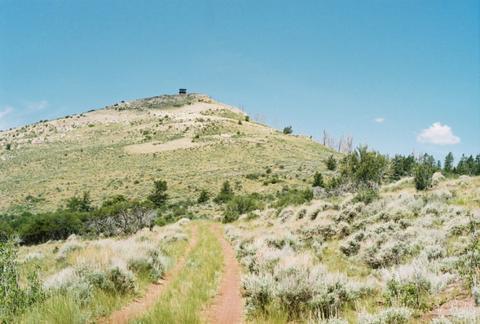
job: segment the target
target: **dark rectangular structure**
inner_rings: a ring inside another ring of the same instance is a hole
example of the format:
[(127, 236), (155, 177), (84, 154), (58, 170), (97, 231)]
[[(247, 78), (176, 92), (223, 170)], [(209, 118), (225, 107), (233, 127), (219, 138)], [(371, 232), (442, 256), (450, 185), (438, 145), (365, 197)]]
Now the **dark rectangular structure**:
[(187, 89), (183, 88), (180, 88), (179, 90), (179, 94), (183, 95), (186, 94), (187, 94)]

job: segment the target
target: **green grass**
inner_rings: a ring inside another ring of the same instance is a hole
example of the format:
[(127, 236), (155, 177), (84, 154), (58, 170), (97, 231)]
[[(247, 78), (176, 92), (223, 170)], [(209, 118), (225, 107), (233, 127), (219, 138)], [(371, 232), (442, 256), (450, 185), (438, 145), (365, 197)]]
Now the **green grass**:
[(201, 312), (214, 295), (223, 265), (222, 250), (219, 242), (209, 228), (207, 223), (201, 223), (199, 226), (199, 241), (197, 246), (193, 249), (188, 258), (185, 266), (169, 286), (153, 309), (147, 313), (144, 317), (136, 320), (135, 323), (202, 323), (202, 316)]

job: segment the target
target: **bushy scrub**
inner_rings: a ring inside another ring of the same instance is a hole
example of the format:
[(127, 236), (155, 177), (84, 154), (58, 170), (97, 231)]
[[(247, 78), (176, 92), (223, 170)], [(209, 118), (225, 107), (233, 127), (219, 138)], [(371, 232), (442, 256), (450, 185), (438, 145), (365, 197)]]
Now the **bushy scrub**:
[(237, 220), (240, 215), (250, 212), (257, 209), (262, 209), (264, 205), (259, 196), (260, 195), (252, 194), (251, 195), (237, 196), (233, 197), (227, 204), (225, 208), (224, 217), (222, 222), (227, 223)]
[(319, 187), (323, 188), (325, 186), (322, 174), (320, 172), (316, 172), (314, 175), (314, 177), (312, 187)]
[(370, 314), (361, 314), (359, 322), (361, 324), (404, 324), (408, 323), (411, 317), (412, 313), (408, 308), (398, 307), (390, 307), (392, 308), (387, 308), (374, 315)]
[(132, 234), (145, 227), (152, 227), (157, 214), (150, 202), (128, 201), (121, 196), (117, 199), (112, 201), (106, 201), (99, 210), (94, 211), (92, 216), (87, 222), (88, 231), (97, 234), (102, 234), (108, 236), (123, 234)]
[(426, 164), (418, 164), (415, 169), (414, 176), (415, 186), (417, 190), (425, 190), (431, 187), (432, 185), (432, 177), (434, 172), (433, 171), (430, 165)]
[(385, 295), (388, 302), (392, 305), (398, 305), (418, 309), (427, 309), (430, 302), (430, 294), (437, 293), (444, 289), (456, 276), (449, 273), (442, 273), (434, 264), (422, 259), (418, 259), (409, 264), (399, 266), (393, 269), (383, 271), (383, 278), (386, 283)]
[(148, 200), (150, 200), (156, 207), (160, 207), (164, 206), (168, 198), (167, 189), (167, 182), (163, 180), (156, 180), (158, 181), (154, 181), (154, 189), (152, 193), (148, 196)]
[(286, 310), (291, 318), (298, 318), (301, 314), (312, 313), (324, 318), (334, 317), (345, 304), (364, 294), (366, 290), (351, 285), (343, 275), (328, 273), (323, 267), (306, 264), (303, 259), (298, 257), (287, 261), (279, 260), (275, 266), (270, 266), (271, 270), (263, 269), (257, 274), (246, 275), (244, 282), (245, 295), (248, 308), (252, 311), (261, 311), (271, 302), (277, 303)]
[(308, 189), (303, 190), (284, 188), (277, 194), (277, 200), (274, 206), (278, 208), (283, 207), (290, 205), (300, 205), (313, 199), (313, 194), (312, 190)]
[(366, 204), (369, 204), (375, 200), (379, 198), (378, 190), (377, 190), (373, 188), (362, 188), (364, 189), (360, 189), (353, 199), (353, 202), (362, 202)]
[(333, 155), (330, 155), (326, 161), (326, 166), (328, 170), (333, 171), (335, 170), (337, 166), (337, 162)]
[(344, 157), (340, 164), (340, 170), (342, 177), (355, 183), (363, 185), (376, 184), (380, 184), (387, 171), (388, 161), (386, 157), (374, 151), (368, 151), (368, 147), (360, 147), (353, 152)]
[(19, 282), (20, 278), (20, 271), (17, 262), (17, 248), (14, 242), (10, 241), (4, 243), (0, 242), (0, 322), (5, 323), (11, 322), (13, 317), (22, 312), (33, 304), (44, 299), (44, 293), (40, 283), (36, 272), (29, 272), (27, 275), (27, 286), (21, 286)]
[(430, 283), (422, 278), (417, 278), (415, 281), (401, 282), (394, 279), (390, 280), (387, 284), (387, 292), (386, 297), (390, 304), (394, 304), (397, 302), (402, 305), (419, 309), (425, 309), (428, 305), (428, 301), (430, 294)]
[(200, 193), (199, 198), (198, 196), (197, 202), (200, 204), (207, 202), (210, 198), (210, 194), (206, 190), (202, 190)]
[(214, 202), (219, 203), (225, 203), (232, 199), (234, 196), (234, 192), (232, 187), (231, 186), (229, 181), (225, 181), (222, 185), (222, 187), (220, 191), (216, 197), (214, 198)]

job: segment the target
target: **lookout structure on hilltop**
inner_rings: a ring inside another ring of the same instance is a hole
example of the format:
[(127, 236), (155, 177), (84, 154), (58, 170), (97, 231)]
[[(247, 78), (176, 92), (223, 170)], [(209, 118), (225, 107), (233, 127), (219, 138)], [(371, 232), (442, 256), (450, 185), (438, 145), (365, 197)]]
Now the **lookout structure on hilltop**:
[(187, 93), (187, 89), (183, 88), (180, 88), (178, 92), (180, 96), (181, 95), (186, 95)]

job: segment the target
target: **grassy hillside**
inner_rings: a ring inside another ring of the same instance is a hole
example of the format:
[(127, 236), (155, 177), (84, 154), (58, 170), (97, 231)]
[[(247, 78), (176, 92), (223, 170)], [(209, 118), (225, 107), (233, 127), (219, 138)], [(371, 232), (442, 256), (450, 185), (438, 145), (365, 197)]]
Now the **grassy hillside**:
[(26, 206), (33, 211), (43, 211), (55, 209), (73, 195), (88, 191), (95, 203), (115, 194), (122, 194), (132, 198), (143, 198), (151, 190), (153, 179), (165, 179), (168, 183), (170, 196), (174, 199), (196, 198), (202, 188), (216, 193), (224, 179), (230, 179), (238, 191), (255, 192), (273, 192), (285, 185), (298, 185), (310, 178), (315, 170), (325, 170), (324, 161), (332, 152), (307, 137), (286, 135), (266, 126), (251, 121), (238, 109), (215, 101), (204, 95), (191, 94), (186, 96), (161, 96), (126, 102), (122, 102), (97, 110), (0, 132), (0, 197), (0, 212), (11, 210), (17, 206)]

